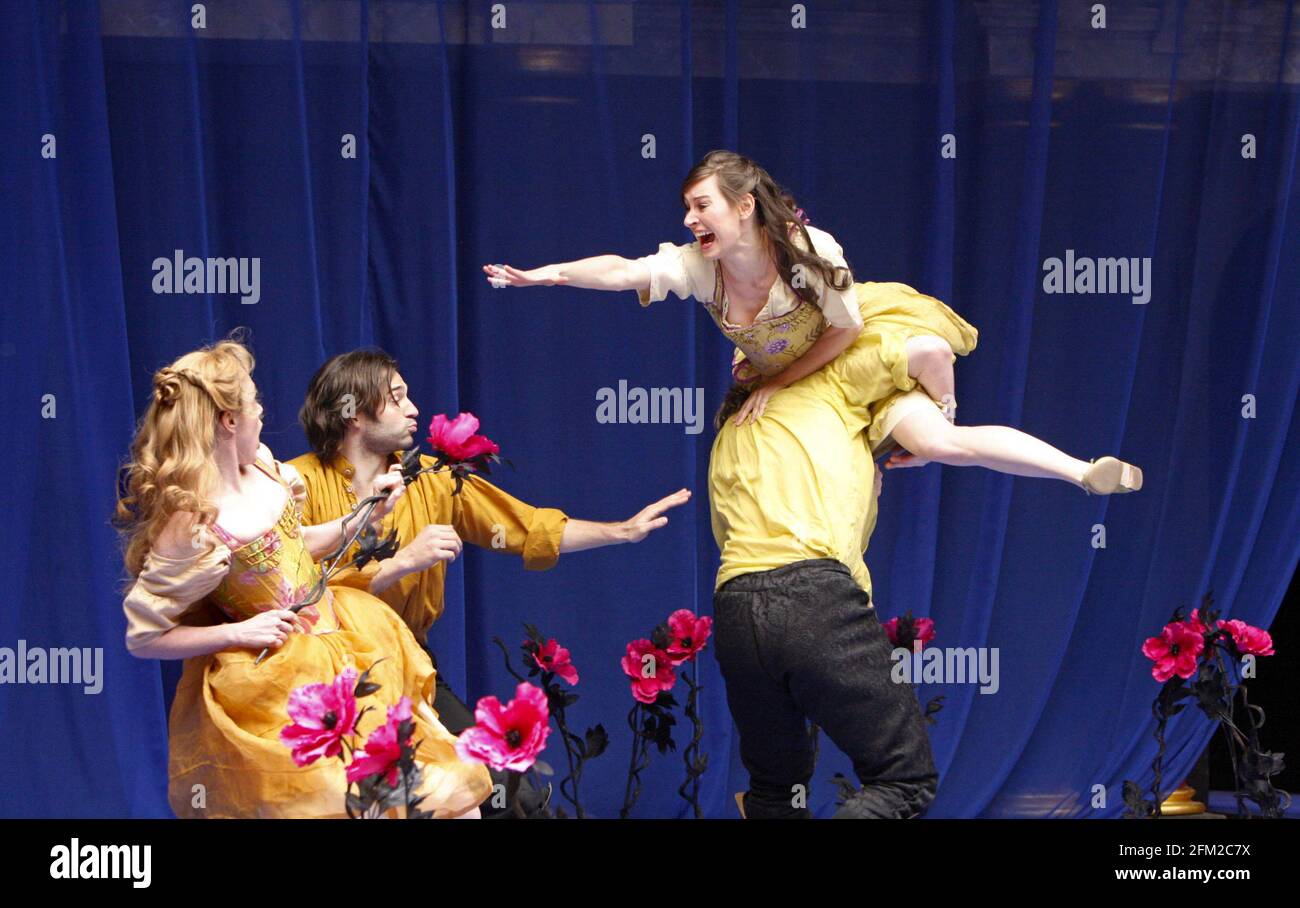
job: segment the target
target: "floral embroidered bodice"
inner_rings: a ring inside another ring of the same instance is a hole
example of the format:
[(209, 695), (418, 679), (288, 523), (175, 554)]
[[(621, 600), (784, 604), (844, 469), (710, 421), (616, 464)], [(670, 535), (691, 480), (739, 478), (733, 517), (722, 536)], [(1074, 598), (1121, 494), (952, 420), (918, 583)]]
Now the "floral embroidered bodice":
[(738, 381), (747, 382), (779, 373), (804, 354), (824, 332), (826, 321), (820, 308), (801, 299), (793, 309), (781, 315), (758, 319), (748, 327), (737, 326), (727, 319), (727, 301), (720, 263), (715, 263), (715, 286), (712, 300), (703, 304), (717, 326), (739, 350), (733, 365), (733, 376)]
[[(230, 550), (230, 571), (209, 597), (231, 621), (242, 621), (270, 609), (288, 609), (307, 599), (320, 577), (319, 568), (307, 549), (294, 497), (282, 479), (258, 461), (257, 466), (287, 490), (285, 506), (277, 522), (263, 534), (247, 542), (240, 542), (215, 523), (210, 527)], [(332, 595), (327, 587), (317, 603), (305, 607), (298, 613), (312, 628), (312, 634), (330, 633), (339, 628), (332, 607)]]

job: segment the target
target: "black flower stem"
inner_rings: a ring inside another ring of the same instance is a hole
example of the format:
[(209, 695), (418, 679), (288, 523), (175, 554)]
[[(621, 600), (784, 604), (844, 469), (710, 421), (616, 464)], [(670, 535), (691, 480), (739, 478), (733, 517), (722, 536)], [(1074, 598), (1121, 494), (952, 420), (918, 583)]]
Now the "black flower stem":
[(698, 801), (699, 781), (700, 774), (694, 765), (703, 731), (703, 726), (698, 713), (697, 706), (700, 687), (695, 680), (698, 670), (698, 662), (692, 661), (691, 672), (682, 676), (690, 687), (684, 714), (692, 720), (693, 738), (682, 752), (687, 774), (686, 778), (678, 790), (679, 795), (691, 805), (694, 818), (702, 819), (702, 812)]
[(526, 815), (519, 800), (519, 793), (522, 775), (518, 772), (507, 770), (507, 778), (506, 789), (508, 809), (519, 819), (526, 819)]
[[(578, 819), (585, 819), (585, 813), (578, 798), (578, 784), (581, 767), (581, 759), (575, 769), (572, 741), (575, 737), (568, 730), (564, 715), (564, 707), (560, 706), (554, 713), (558, 729), (561, 733), (569, 769), (569, 776), (560, 782), (560, 790), (562, 795), (573, 805)], [(544, 673), (542, 677), (543, 685), (549, 685), (551, 673)], [(566, 781), (571, 783), (572, 791), (572, 797), (566, 790), (565, 785)]]
[(639, 749), (644, 747), (643, 736), (639, 729), (642, 706), (638, 700), (629, 712), (628, 717), (628, 722), (633, 734), (633, 741), (631, 758), (625, 790), (625, 800), (620, 812), (620, 819), (626, 819), (639, 796), (641, 788), (638, 765)]
[(503, 641), (499, 636), (494, 636), (493, 641), (502, 651), (505, 664), (507, 670), (517, 681), (522, 682), (527, 680), (517, 672), (515, 670), (511, 663), (509, 651)]
[[(1153, 707), (1153, 711), (1158, 719), (1157, 728), (1155, 734), (1158, 744), (1158, 751), (1153, 763), (1154, 777), (1152, 787), (1154, 810), (1154, 816), (1158, 818), (1162, 815), (1160, 805), (1161, 805), (1160, 786), (1162, 775), (1162, 762), (1166, 747), (1164, 732), (1167, 720), (1164, 709), (1164, 697), (1162, 691), (1162, 696), (1158, 697)], [(1181, 686), (1183, 680), (1179, 679), (1175, 686)]]
[(413, 819), (412, 815), (411, 800), (409, 782), (409, 769), (404, 765), (401, 770), (404, 801), (406, 809), (405, 814), (405, 819)]
[[(1239, 735), (1232, 720), (1232, 704), (1235, 699), (1235, 693), (1230, 686), (1226, 714), (1220, 717), (1220, 726), (1226, 740), (1234, 783), (1234, 791), (1239, 817), (1244, 817), (1249, 814), (1244, 805), (1244, 796), (1241, 789), (1241, 782), (1238, 772), (1238, 759)], [(1222, 660), (1222, 655), (1216, 646), (1212, 654), (1215, 665), (1224, 681), (1225, 686), (1228, 686)]]

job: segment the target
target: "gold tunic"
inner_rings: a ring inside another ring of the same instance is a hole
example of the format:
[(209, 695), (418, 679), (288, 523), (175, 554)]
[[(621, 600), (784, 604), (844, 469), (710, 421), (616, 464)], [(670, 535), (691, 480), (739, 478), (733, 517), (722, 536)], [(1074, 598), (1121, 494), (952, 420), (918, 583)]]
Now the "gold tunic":
[[(547, 570), (557, 562), (567, 514), (554, 508), (537, 508), (519, 501), (479, 476), (464, 481), (460, 493), (453, 496), (454, 481), (448, 473), (422, 474), (407, 490), (384, 521), (383, 535), (396, 528), (400, 545), (407, 545), (428, 524), (451, 525), (464, 541), (494, 551), (521, 555), (526, 570)], [(300, 473), (308, 495), (303, 505), (304, 522), (312, 525), (326, 522), (348, 514), (362, 496), (352, 487), (353, 466), (341, 455), (326, 465), (312, 452), (287, 462)], [(401, 618), (421, 641), (444, 609), (445, 562), (439, 562), (428, 569), (407, 575), (378, 594)], [(343, 578), (345, 582), (365, 588), (381, 565), (372, 561), (354, 578)], [(421, 464), (432, 467), (435, 458), (423, 455)], [(395, 453), (389, 462), (398, 463), (399, 455)]]

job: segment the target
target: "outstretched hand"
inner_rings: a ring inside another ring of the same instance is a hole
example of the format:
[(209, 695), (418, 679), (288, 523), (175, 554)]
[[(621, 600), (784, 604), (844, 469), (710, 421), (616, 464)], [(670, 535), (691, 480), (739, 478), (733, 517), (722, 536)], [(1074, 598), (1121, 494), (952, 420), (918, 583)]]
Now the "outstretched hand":
[(668, 524), (668, 519), (663, 512), (688, 502), (691, 496), (691, 491), (684, 488), (646, 507), (624, 523), (628, 542), (639, 542), (652, 531)]
[(483, 265), (483, 270), (493, 287), (549, 286), (568, 283), (568, 279), (559, 273), (557, 266), (546, 266), (526, 271), (520, 270), (508, 265)]

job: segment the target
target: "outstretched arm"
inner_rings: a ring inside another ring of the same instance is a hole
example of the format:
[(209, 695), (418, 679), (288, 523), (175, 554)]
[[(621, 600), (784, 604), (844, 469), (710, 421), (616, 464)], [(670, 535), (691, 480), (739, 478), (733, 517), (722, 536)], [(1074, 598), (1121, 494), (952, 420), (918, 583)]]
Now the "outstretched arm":
[(613, 523), (602, 523), (569, 518), (564, 528), (560, 546), (561, 554), (615, 544), (641, 541), (651, 532), (666, 525), (669, 519), (663, 513), (688, 501), (691, 495), (689, 489), (682, 489), (648, 506), (627, 520)]
[(547, 265), (525, 271), (509, 265), (484, 265), (483, 269), (489, 281), (495, 286), (550, 286), (560, 284), (588, 289), (619, 291), (632, 289), (640, 291), (648, 291), (650, 284), (649, 268), (643, 263), (612, 254), (596, 256), (570, 262)]

